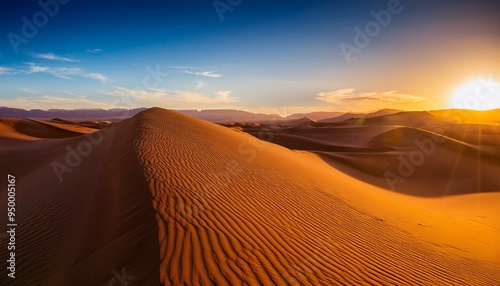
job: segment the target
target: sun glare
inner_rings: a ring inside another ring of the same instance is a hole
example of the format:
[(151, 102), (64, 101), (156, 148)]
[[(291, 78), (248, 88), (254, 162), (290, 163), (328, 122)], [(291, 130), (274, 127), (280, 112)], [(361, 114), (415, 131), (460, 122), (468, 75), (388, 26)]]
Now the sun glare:
[(451, 106), (454, 108), (481, 110), (487, 110), (500, 108), (500, 83), (486, 77), (479, 77), (479, 78), (469, 81), (457, 87), (453, 92), (451, 98)]

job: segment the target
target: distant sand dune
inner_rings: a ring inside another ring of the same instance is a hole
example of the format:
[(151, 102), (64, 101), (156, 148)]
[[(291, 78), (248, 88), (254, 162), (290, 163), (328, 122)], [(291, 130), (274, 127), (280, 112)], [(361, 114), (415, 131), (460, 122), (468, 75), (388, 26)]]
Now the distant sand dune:
[(427, 112), (405, 112), (374, 117), (350, 119), (334, 123), (323, 122), (297, 126), (294, 125), (283, 127), (271, 136), (258, 136), (264, 131), (244, 128), (245, 131), (255, 136), (294, 150), (305, 150), (318, 154), (332, 166), (354, 177), (379, 187), (411, 195), (432, 197), (461, 194), (500, 191), (500, 181), (497, 175), (500, 171), (500, 127), (492, 124), (466, 123), (451, 123), (439, 119)]
[[(2, 136), (7, 137), (13, 137), (26, 138), (26, 136), (37, 138), (66, 138), (78, 136), (82, 134), (90, 133), (96, 131), (94, 129), (78, 126), (45, 121), (24, 119), (0, 119), (0, 128), (3, 128)], [(6, 131), (10, 130), (10, 132)]]

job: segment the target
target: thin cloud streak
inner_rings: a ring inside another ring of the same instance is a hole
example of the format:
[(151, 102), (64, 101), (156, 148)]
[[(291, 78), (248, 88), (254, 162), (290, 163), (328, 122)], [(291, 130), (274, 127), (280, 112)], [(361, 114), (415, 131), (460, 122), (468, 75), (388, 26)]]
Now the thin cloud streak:
[(338, 110), (359, 111), (374, 110), (378, 108), (383, 108), (389, 106), (403, 108), (409, 104), (413, 104), (421, 102), (426, 99), (409, 94), (401, 93), (397, 91), (375, 92), (356, 92), (356, 90), (352, 88), (347, 88), (334, 91), (324, 92), (317, 93), (316, 99), (330, 104)]
[(50, 74), (56, 77), (69, 80), (74, 80), (73, 77), (75, 76), (89, 78), (99, 81), (103, 83), (107, 83), (111, 80), (104, 75), (97, 73), (86, 72), (82, 69), (77, 67), (72, 68), (45, 66), (38, 65), (34, 63), (28, 63), (28, 70), (23, 72), (27, 74), (40, 73), (45, 73)]
[(0, 106), (9, 106), (28, 110), (33, 109), (40, 109), (44, 110), (53, 109), (71, 109), (94, 108), (104, 108), (106, 109), (115, 107), (113, 105), (108, 103), (90, 100), (83, 96), (75, 98), (61, 97), (57, 96), (46, 95), (34, 98), (21, 97), (10, 99), (0, 99)]
[(19, 88), (18, 90), (22, 91), (29, 94), (33, 94), (37, 93), (37, 90), (28, 88)]
[(50, 66), (40, 65), (30, 62), (26, 63), (27, 67), (23, 69), (16, 69), (4, 67), (0, 67), (0, 75), (13, 75), (17, 74), (26, 75), (37, 73), (46, 73), (54, 76), (60, 78), (68, 80), (74, 80), (74, 76), (88, 78), (100, 81), (102, 83), (106, 83), (111, 82), (109, 78), (99, 73), (88, 72), (78, 67), (73, 67), (69, 68), (65, 67), (56, 67)]
[(238, 102), (238, 99), (231, 97), (231, 91), (220, 91), (216, 92), (211, 96), (202, 93), (191, 91), (159, 89), (131, 89), (123, 87), (114, 87), (116, 88), (113, 90), (100, 91), (103, 93), (110, 96), (114, 96), (126, 98), (130, 98), (130, 100), (141, 106), (157, 106), (171, 108), (194, 108), (206, 105), (226, 105)]
[(183, 70), (182, 73), (184, 73), (192, 75), (207, 77), (212, 78), (220, 78), (223, 76), (220, 74), (216, 73), (213, 71), (212, 71), (194, 72), (186, 70)]
[(33, 53), (32, 56), (36, 58), (43, 59), (58, 61), (73, 62), (79, 62), (79, 60), (69, 58), (60, 56), (53, 53)]
[(0, 67), (0, 75), (8, 75), (15, 74), (16, 72), (16, 70), (10, 68), (4, 67)]
[(103, 50), (104, 49), (95, 48), (97, 49), (89, 49), (85, 51), (85, 52), (96, 55), (96, 54), (100, 54)]

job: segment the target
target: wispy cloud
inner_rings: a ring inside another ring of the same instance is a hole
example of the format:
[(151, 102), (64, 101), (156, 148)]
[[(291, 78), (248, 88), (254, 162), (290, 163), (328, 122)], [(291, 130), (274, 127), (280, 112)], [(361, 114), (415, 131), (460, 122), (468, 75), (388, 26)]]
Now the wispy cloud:
[(203, 69), (204, 68), (192, 66), (185, 65), (187, 66), (172, 66), (169, 68), (180, 70), (182, 70), (179, 72), (191, 75), (207, 77), (212, 78), (218, 78), (223, 77), (223, 75), (215, 72), (216, 71), (199, 71)]
[(222, 75), (217, 73), (214, 72), (216, 71), (207, 71), (197, 72), (193, 71), (183, 70), (182, 73), (184, 73), (192, 75), (207, 77), (212, 78), (218, 78), (222, 77)]
[(90, 100), (83, 96), (70, 98), (71, 97), (63, 97), (55, 96), (46, 95), (34, 98), (30, 98), (22, 97), (10, 99), (0, 99), (0, 106), (4, 106), (20, 108), (27, 109), (41, 109), (45, 110), (50, 109), (66, 109), (89, 108), (113, 108), (112, 104), (96, 101)]
[(322, 105), (308, 106), (302, 106), (304, 105), (299, 106), (293, 105), (295, 106), (290, 106), (276, 107), (268, 106), (248, 107), (243, 110), (256, 113), (272, 114), (276, 114), (285, 117), (294, 114), (302, 114), (312, 112), (333, 112), (338, 111), (331, 107), (326, 107)]
[(69, 58), (57, 55), (53, 53), (32, 53), (31, 55), (36, 58), (51, 60), (59, 61), (72, 62), (79, 62), (79, 60)]
[(78, 67), (73, 67), (69, 68), (65, 67), (56, 67), (36, 64), (31, 62), (27, 62), (25, 68), (14, 69), (5, 67), (0, 67), (0, 75), (26, 74), (43, 73), (47, 73), (59, 78), (70, 80), (74, 80), (73, 76), (74, 77), (82, 77), (94, 79), (99, 81), (103, 83), (107, 83), (111, 80), (109, 78), (103, 75), (98, 73), (88, 72)]
[(347, 111), (372, 110), (379, 108), (383, 108), (387, 106), (405, 108), (409, 104), (414, 104), (422, 101), (425, 99), (409, 94), (400, 93), (397, 91), (375, 92), (356, 92), (355, 89), (348, 88), (334, 91), (324, 92), (320, 92), (316, 97), (317, 100), (332, 104), (338, 109)]
[(26, 74), (41, 73), (47, 73), (57, 77), (69, 80), (73, 80), (74, 76), (89, 78), (97, 80), (103, 83), (106, 83), (110, 81), (110, 79), (103, 75), (98, 73), (87, 72), (80, 68), (76, 67), (71, 68), (61, 67), (44, 66), (38, 65), (34, 63), (28, 63), (28, 68), (25, 72)]
[(29, 94), (33, 94), (37, 93), (37, 90), (33, 89), (25, 88), (19, 88), (18, 90), (22, 91)]
[(17, 73), (17, 71), (11, 68), (4, 67), (0, 67), (0, 75), (8, 75)]
[(105, 94), (112, 96), (131, 97), (135, 99), (144, 100), (159, 100), (163, 99), (168, 98), (169, 94), (166, 90), (162, 89), (131, 89), (123, 87), (117, 87), (113, 90), (100, 91)]
[(103, 50), (104, 49), (96, 48), (94, 49), (89, 49), (84, 51), (91, 54), (100, 54)]
[(231, 97), (230, 91), (220, 91), (216, 92), (211, 96), (197, 92), (176, 90), (156, 89), (131, 89), (123, 87), (115, 87), (115, 90), (100, 91), (106, 95), (124, 97), (129, 97), (141, 106), (161, 106), (169, 108), (206, 108), (216, 104), (217, 106), (239, 102), (236, 98)]
[(216, 102), (227, 103), (231, 102), (235, 102), (235, 99), (230, 96), (231, 92), (232, 91), (217, 91), (219, 92), (215, 92), (215, 96), (214, 101)]
[(198, 68), (191, 66), (172, 66), (169, 68), (176, 69), (182, 69), (180, 70), (189, 69), (198, 69)]
[(97, 80), (101, 82), (106, 83), (110, 81), (110, 79), (103, 75), (98, 73), (85, 73), (84, 71), (84, 74), (80, 74), (81, 76), (86, 77)]

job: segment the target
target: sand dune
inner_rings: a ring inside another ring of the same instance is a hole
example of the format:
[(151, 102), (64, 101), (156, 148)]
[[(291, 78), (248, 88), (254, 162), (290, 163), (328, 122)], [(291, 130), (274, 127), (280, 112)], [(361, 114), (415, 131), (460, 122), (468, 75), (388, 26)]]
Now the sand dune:
[(258, 136), (263, 132), (258, 130), (243, 128), (247, 132), (255, 136), (294, 150), (305, 150), (318, 154), (332, 166), (354, 177), (376, 186), (407, 194), (419, 196), (438, 196), (486, 192), (498, 192), (500, 184), (496, 174), (500, 171), (500, 130), (500, 126), (487, 124), (453, 123), (439, 119), (427, 112), (403, 112), (384, 116), (347, 120), (342, 122), (330, 123), (319, 122), (306, 125), (289, 125), (281, 128), (272, 136)]
[(375, 117), (368, 118), (364, 118), (361, 120), (353, 119), (345, 121), (345, 123), (354, 124), (377, 125), (395, 125), (411, 127), (422, 127), (433, 126), (442, 124), (442, 122), (433, 116), (429, 113), (424, 111), (417, 112), (403, 112)]
[[(306, 164), (304, 155), (273, 145), (255, 141), (251, 137), (174, 113), (160, 110), (152, 110), (142, 114), (142, 130), (149, 130), (140, 134), (138, 142), (139, 157), (145, 167), (146, 179), (153, 195), (153, 206), (157, 213), (161, 257), (160, 280), (165, 284), (239, 284), (243, 281), (252, 284), (364, 284), (404, 283), (441, 284), (473, 284), (498, 279), (494, 271), (495, 265), (485, 261), (470, 260), (473, 255), (477, 260), (482, 255), (472, 248), (467, 249), (472, 255), (459, 258), (446, 252), (447, 247), (433, 245), (431, 241), (422, 241), (407, 233), (407, 229), (397, 227), (370, 213), (357, 202), (348, 203), (340, 198), (343, 192), (362, 194), (367, 201), (379, 191), (396, 202), (405, 204), (408, 200), (365, 185), (359, 186), (352, 179), (337, 172), (329, 173), (327, 168), (318, 168), (317, 163)], [(434, 220), (439, 220), (436, 210), (414, 208), (411, 215), (418, 219), (420, 212), (436, 211)], [(405, 210), (401, 207), (387, 215), (396, 220), (397, 213)], [(447, 243), (456, 246), (455, 237), (449, 236)], [(486, 272), (474, 272), (477, 264)], [(457, 222), (463, 227), (473, 227), (463, 222)], [(498, 252), (493, 244), (489, 244), (490, 250)], [(215, 144), (196, 144), (201, 142), (219, 142)], [(189, 154), (188, 158), (182, 159), (181, 154)], [(375, 193), (366, 193), (368, 188)]]
[(350, 119), (354, 119), (369, 118), (398, 113), (402, 112), (402, 110), (388, 109), (383, 109), (378, 111), (370, 113), (354, 113), (350, 112), (343, 114), (339, 116), (328, 118), (320, 120), (320, 122), (326, 123), (341, 122)]
[[(23, 203), (18, 212), (19, 274), (14, 285), (107, 285), (122, 268), (131, 278), (130, 285), (487, 285), (500, 284), (500, 210), (500, 193), (474, 194), (430, 199), (404, 195), (380, 188), (353, 177), (347, 172), (331, 167), (327, 154), (322, 157), (310, 152), (293, 150), (257, 139), (253, 136), (237, 130), (202, 121), (178, 113), (155, 108), (106, 129), (67, 138), (44, 137), (28, 128), (30, 135), (22, 133), (22, 121), (2, 121), (0, 139), (2, 161), (1, 174), (14, 173), (18, 178), (18, 201)], [(373, 155), (373, 150), (387, 143), (394, 149), (376, 153), (384, 159), (392, 152), (403, 152), (405, 132), (424, 137), (435, 131), (415, 129), (407, 130), (398, 126), (378, 128), (358, 128), (370, 134), (361, 136), (368, 150), (360, 151), (361, 146), (350, 144), (351, 151), (331, 152), (336, 156), (354, 153)], [(59, 181), (51, 162), (66, 162), (70, 150), (82, 150), (83, 142), (90, 142), (92, 150)], [(331, 135), (322, 138), (320, 133), (295, 129), (294, 137), (326, 144)], [(453, 152), (454, 147), (473, 143), (435, 134), (448, 140), (438, 152)], [(64, 131), (53, 131), (55, 127), (37, 123), (46, 132), (57, 135)], [(350, 129), (352, 141), (359, 137)], [(6, 199), (6, 191), (2, 187), (1, 199)], [(0, 259), (6, 258), (6, 251), (2, 248)], [(496, 169), (494, 159), (487, 168)], [(400, 141), (392, 139), (401, 131)], [(439, 161), (451, 159), (446, 153)], [(308, 140), (307, 134), (317, 136)]]
[(458, 123), (468, 123), (491, 124), (496, 125), (500, 124), (500, 109), (487, 110), (483, 111), (470, 110), (458, 109), (452, 109), (448, 110), (442, 110), (430, 111), (429, 113), (439, 119), (451, 122)]
[[(10, 136), (27, 136), (37, 138), (66, 138), (73, 137), (94, 132), (97, 129), (93, 128), (85, 127), (73, 124), (61, 123), (48, 121), (24, 119), (0, 119), (0, 126), (3, 127), (5, 131), (10, 130), (15, 132), (10, 132)], [(8, 133), (2, 133), (0, 135), (8, 137)]]
[[(156, 229), (148, 191), (134, 152), (132, 141), (136, 129), (134, 120), (118, 124), (113, 132), (106, 134), (101, 131), (92, 133), (92, 137), (80, 136), (70, 138), (54, 139), (54, 135), (65, 132), (37, 123), (37, 128), (48, 132), (50, 139), (22, 140), (13, 141), (2, 133), (0, 140), (2, 162), (0, 169), (2, 175), (11, 174), (17, 177), (16, 199), (18, 203), (16, 214), (18, 225), (16, 233), (17, 241), (16, 255), (17, 259), (16, 279), (12, 280), (5, 275), (0, 276), (0, 285), (107, 285), (114, 277), (112, 271), (126, 270), (130, 275), (134, 275), (137, 285), (154, 285), (158, 280), (158, 248), (156, 242)], [(63, 172), (60, 181), (53, 167), (55, 161), (71, 171)], [(91, 153), (77, 161), (77, 150), (85, 151), (84, 144), (91, 144)], [(14, 128), (20, 132), (31, 130), (22, 122)], [(7, 260), (7, 248), (2, 248), (0, 254), (3, 261)], [(2, 187), (1, 200), (7, 202), (6, 189)], [(5, 223), (1, 227), (1, 233), (5, 233)], [(69, 155), (70, 164), (66, 163)]]
[(394, 126), (387, 126), (381, 125), (383, 126), (336, 126), (332, 127), (328, 126), (321, 128), (304, 128), (293, 130), (286, 130), (286, 133), (292, 135), (321, 141), (327, 144), (335, 144), (345, 146), (366, 146), (370, 140), (374, 137), (384, 132), (389, 131), (395, 128)]

